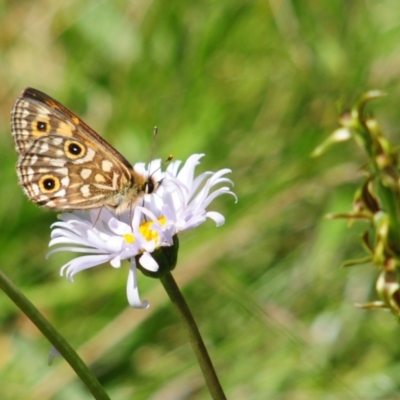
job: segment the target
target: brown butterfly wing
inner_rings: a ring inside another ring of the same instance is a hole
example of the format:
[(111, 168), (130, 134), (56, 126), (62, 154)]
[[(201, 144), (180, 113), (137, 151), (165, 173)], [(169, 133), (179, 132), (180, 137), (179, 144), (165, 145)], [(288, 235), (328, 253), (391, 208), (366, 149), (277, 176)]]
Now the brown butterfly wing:
[(37, 204), (54, 209), (83, 209), (99, 207), (103, 205), (115, 206), (137, 181), (144, 178), (135, 173), (126, 159), (79, 118), (61, 104), (47, 95), (35, 89), (27, 88), (17, 100), (12, 111), (12, 132), (17, 152), (19, 156), (17, 168), (20, 183), (28, 197)]

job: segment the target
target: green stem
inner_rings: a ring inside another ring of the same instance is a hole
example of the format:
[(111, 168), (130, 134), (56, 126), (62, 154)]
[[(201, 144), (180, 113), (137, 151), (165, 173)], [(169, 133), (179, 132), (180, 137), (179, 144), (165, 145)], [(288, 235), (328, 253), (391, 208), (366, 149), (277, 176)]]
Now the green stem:
[(392, 189), (385, 186), (381, 178), (377, 183), (377, 189), (383, 206), (389, 217), (389, 226), (390, 224), (389, 237), (390, 246), (399, 256), (400, 250), (400, 228), (398, 222), (400, 218), (399, 217), (398, 200), (396, 194)]
[(100, 400), (111, 400), (97, 379), (68, 343), (43, 316), (39, 311), (19, 290), (7, 277), (0, 269), (0, 287), (6, 294), (16, 305), (35, 325), (71, 366), (78, 376), (90, 391), (95, 399)]
[[(377, 157), (383, 154), (387, 157), (392, 157), (390, 147), (388, 141), (384, 140), (377, 123), (371, 125), (372, 120), (370, 116), (368, 125), (368, 119), (365, 115), (364, 109), (367, 103), (374, 99), (385, 96), (385, 93), (375, 90), (362, 94), (352, 109), (351, 115), (351, 119), (344, 120), (345, 124), (356, 132), (355, 139), (362, 144), (370, 159), (373, 173), (376, 178), (376, 186), (377, 194), (383, 209), (389, 217), (389, 240), (390, 248), (394, 250), (397, 256), (400, 252), (400, 227), (398, 223), (400, 211), (398, 201), (398, 188), (397, 190), (398, 181), (397, 172), (390, 174), (390, 169), (395, 166), (390, 164), (389, 170), (382, 170), (377, 163)], [(390, 175), (390, 184), (385, 183), (385, 173)]]
[(160, 278), (160, 279), (168, 295), (175, 306), (187, 331), (191, 345), (199, 363), (209, 391), (214, 400), (226, 400), (226, 397), (223, 391), (203, 341), (199, 331), (189, 308), (176, 283), (171, 273), (169, 272)]

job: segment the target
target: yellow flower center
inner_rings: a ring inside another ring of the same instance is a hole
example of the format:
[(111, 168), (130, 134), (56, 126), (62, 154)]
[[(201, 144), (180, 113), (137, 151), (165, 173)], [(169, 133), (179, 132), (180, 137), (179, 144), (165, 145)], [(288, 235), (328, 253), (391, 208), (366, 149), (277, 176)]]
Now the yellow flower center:
[[(151, 229), (151, 228), (154, 223), (154, 221), (146, 221), (140, 225), (139, 230), (140, 232), (147, 241), (155, 240), (158, 241), (159, 235), (160, 234), (156, 231)], [(135, 242), (135, 237), (130, 233), (122, 235), (125, 240), (127, 244), (131, 244)], [(158, 218), (158, 220), (162, 226), (166, 224), (166, 218), (163, 216)]]
[[(139, 228), (140, 232), (147, 241), (156, 240), (156, 242), (160, 234), (156, 231), (151, 229), (151, 228), (154, 223), (154, 221), (145, 221), (147, 222), (142, 223)], [(166, 221), (166, 217), (159, 217), (158, 220), (159, 221), (161, 225), (165, 225)]]
[(122, 235), (128, 245), (134, 243), (135, 241), (135, 239), (133, 235), (131, 234), (126, 234)]

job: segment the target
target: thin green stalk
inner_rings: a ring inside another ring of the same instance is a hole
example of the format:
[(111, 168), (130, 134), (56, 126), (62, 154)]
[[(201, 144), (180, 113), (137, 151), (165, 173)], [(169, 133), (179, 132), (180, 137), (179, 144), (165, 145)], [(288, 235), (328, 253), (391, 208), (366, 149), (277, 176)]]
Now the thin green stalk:
[[(388, 214), (390, 227), (389, 234), (389, 238), (390, 246), (398, 255), (400, 251), (400, 227), (398, 221), (400, 220), (399, 215), (400, 211), (398, 202), (397, 173), (390, 176), (392, 181), (391, 185), (385, 184), (384, 178), (389, 172), (381, 168), (377, 162), (377, 156), (383, 154), (389, 158), (393, 157), (391, 153), (391, 147), (387, 141), (383, 136), (375, 120), (370, 116), (366, 117), (364, 110), (367, 103), (371, 100), (385, 96), (384, 92), (373, 90), (362, 95), (353, 107), (351, 113), (351, 118), (343, 120), (346, 126), (350, 128), (355, 132), (354, 138), (366, 151), (370, 160), (373, 174), (377, 178), (376, 183), (376, 190), (384, 211)], [(391, 163), (387, 166), (389, 170), (395, 166)]]
[(59, 352), (69, 364), (90, 391), (95, 399), (100, 400), (111, 400), (97, 379), (68, 343), (43, 316), (39, 311), (19, 290), (7, 277), (0, 269), (0, 287), (6, 294), (17, 306), (36, 326), (49, 341)]
[(399, 217), (398, 200), (396, 197), (396, 193), (390, 188), (386, 187), (380, 179), (377, 183), (377, 187), (381, 201), (385, 210), (389, 217), (389, 221), (390, 227), (389, 235), (390, 247), (395, 250), (397, 255), (399, 254), (400, 250), (400, 227), (398, 222), (400, 219)]
[(211, 396), (215, 400), (226, 400), (226, 397), (221, 386), (201, 336), (190, 310), (175, 281), (171, 273), (169, 272), (160, 278), (160, 279), (168, 295), (175, 306), (187, 331), (191, 345), (199, 363), (201, 369)]

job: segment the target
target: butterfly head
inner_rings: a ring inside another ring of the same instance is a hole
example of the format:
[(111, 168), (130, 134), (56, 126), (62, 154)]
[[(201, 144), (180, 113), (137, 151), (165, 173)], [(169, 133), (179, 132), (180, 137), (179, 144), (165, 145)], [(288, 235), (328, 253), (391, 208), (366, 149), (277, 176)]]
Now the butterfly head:
[(131, 210), (142, 200), (145, 195), (155, 193), (161, 183), (155, 180), (153, 176), (145, 176), (131, 169), (131, 174), (130, 183), (125, 186), (122, 191), (115, 195), (109, 197), (104, 204), (115, 211), (119, 215), (127, 210)]
[(162, 180), (161, 180), (157, 182), (153, 177), (154, 176), (150, 176), (147, 180), (144, 185), (144, 193), (147, 194), (151, 194), (155, 192), (161, 184), (162, 182)]
[(161, 165), (149, 175), (147, 179), (144, 184), (144, 193), (147, 194), (151, 194), (155, 192), (162, 183), (163, 179), (158, 180), (160, 181), (155, 181), (154, 174), (161, 169), (164, 165), (168, 163), (173, 159), (173, 155), (169, 155), (165, 161), (163, 161)]

